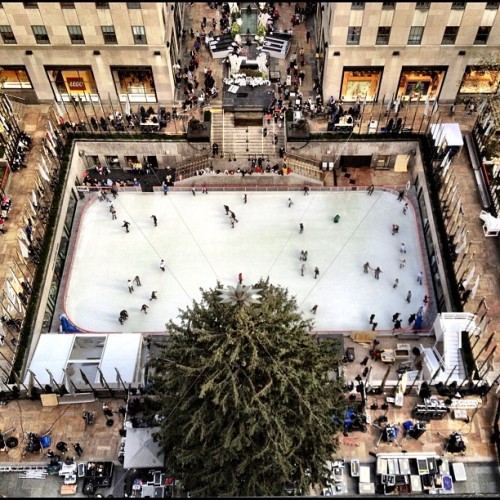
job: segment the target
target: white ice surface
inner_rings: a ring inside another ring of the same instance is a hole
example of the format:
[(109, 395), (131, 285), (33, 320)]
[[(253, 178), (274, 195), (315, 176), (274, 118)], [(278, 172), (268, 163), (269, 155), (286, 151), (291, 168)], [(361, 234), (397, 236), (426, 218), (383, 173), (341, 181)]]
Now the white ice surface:
[[(429, 295), (426, 276), (422, 287), (416, 283), (417, 272), (424, 270), (420, 238), (416, 228), (416, 215), (411, 204), (406, 216), (402, 211), (403, 205), (393, 193), (375, 191), (371, 197), (364, 192), (311, 192), (307, 197), (301, 192), (248, 192), (248, 204), (243, 204), (243, 193), (211, 191), (207, 194), (170, 191), (167, 197), (160, 193), (122, 193), (113, 201), (119, 218), (112, 221), (108, 203), (90, 199), (78, 227), (78, 241), (71, 259), (71, 267), (64, 298), (64, 309), (70, 321), (83, 331), (104, 332), (163, 332), (168, 319), (177, 319), (178, 311), (201, 297), (200, 288), (214, 288), (218, 279), (224, 286), (237, 284), (238, 273), (243, 272), (243, 284), (249, 285), (269, 276), (272, 283), (287, 287), (305, 316), (314, 318), (314, 329), (321, 331), (370, 330), (369, 315), (375, 313), (378, 331), (392, 329), (392, 314), (400, 311), (405, 328), (409, 314), (417, 312), (425, 295)], [(366, 261), (383, 271), (377, 281), (372, 272), (364, 275), (362, 267)], [(140, 275), (142, 286), (129, 293), (126, 281)], [(305, 276), (300, 275), (300, 250), (308, 250)], [(239, 222), (232, 229), (223, 204), (229, 205)], [(407, 246), (405, 269), (399, 269), (401, 241)], [(122, 325), (117, 321), (121, 309), (129, 311), (129, 319)], [(391, 235), (392, 223), (400, 225), (399, 234)], [(164, 258), (168, 267), (163, 273), (158, 264)], [(122, 226), (124, 219), (131, 223), (128, 234)], [(140, 311), (142, 304), (150, 306), (147, 315)], [(153, 289), (157, 291), (158, 299), (149, 301)], [(408, 290), (412, 291), (411, 304), (405, 301)], [(319, 307), (315, 316), (309, 311), (316, 303)], [(158, 217), (158, 227), (153, 226), (152, 213)], [(319, 267), (320, 275), (314, 280), (314, 266)], [(398, 288), (391, 287), (396, 277), (400, 280)], [(335, 224), (332, 217), (340, 214), (340, 222)], [(304, 224), (304, 232), (299, 234), (299, 222)], [(288, 197), (295, 203), (288, 208)]]

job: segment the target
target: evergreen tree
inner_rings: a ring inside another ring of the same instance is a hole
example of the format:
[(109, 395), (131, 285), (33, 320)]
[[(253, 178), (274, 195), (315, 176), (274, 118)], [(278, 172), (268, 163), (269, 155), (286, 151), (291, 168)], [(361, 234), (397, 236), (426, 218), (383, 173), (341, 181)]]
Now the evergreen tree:
[(179, 313), (180, 323), (168, 322), (169, 337), (159, 356), (152, 363), (155, 392), (161, 396), (161, 429), (157, 436), (166, 457), (166, 465), (173, 470), (185, 488), (195, 496), (259, 496), (284, 495), (284, 483), (292, 483), (301, 494), (309, 494), (310, 485), (324, 486), (325, 461), (333, 458), (338, 446), (337, 434), (338, 426), (332, 418), (343, 406), (343, 381), (330, 376), (338, 364), (338, 345), (332, 341), (319, 342), (310, 333), (313, 321), (302, 319), (294, 297), (289, 297), (287, 289), (262, 280), (253, 288), (240, 285), (224, 290), (219, 282), (216, 289), (201, 290), (202, 299)]

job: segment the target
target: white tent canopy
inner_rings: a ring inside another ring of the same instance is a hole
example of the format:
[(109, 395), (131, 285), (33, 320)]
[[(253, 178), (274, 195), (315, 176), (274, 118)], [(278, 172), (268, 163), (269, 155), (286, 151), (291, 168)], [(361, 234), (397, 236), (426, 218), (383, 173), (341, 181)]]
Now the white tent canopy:
[[(80, 371), (81, 369), (91, 384), (100, 387), (100, 375), (97, 368), (101, 370), (106, 381), (111, 386), (117, 386), (117, 370), (125, 384), (135, 385), (143, 382), (139, 363), (142, 350), (142, 335), (138, 333), (101, 334), (79, 333), (51, 334), (41, 334), (28, 368), (33, 372), (40, 385), (51, 384), (50, 376), (47, 369), (51, 372), (56, 382), (62, 386), (64, 379), (64, 370), (66, 370), (72, 381), (79, 388), (87, 388)], [(30, 374), (28, 370), (24, 378), (25, 385), (29, 383)]]
[(161, 450), (159, 443), (155, 442), (152, 437), (153, 433), (160, 430), (157, 426), (152, 428), (127, 428), (124, 451), (124, 461), (123, 466), (125, 469), (138, 468), (159, 468), (163, 467), (165, 458)]
[(445, 149), (448, 147), (462, 147), (464, 143), (459, 123), (442, 123), (440, 124), (433, 124), (430, 128), (433, 140), (434, 140), (434, 145), (441, 149)]

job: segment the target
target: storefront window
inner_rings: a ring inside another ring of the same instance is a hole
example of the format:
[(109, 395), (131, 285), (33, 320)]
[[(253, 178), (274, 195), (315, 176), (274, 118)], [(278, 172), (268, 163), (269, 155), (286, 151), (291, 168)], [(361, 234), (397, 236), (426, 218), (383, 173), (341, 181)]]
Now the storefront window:
[(58, 101), (62, 99), (63, 101), (67, 102), (74, 98), (85, 102), (90, 101), (98, 102), (99, 98), (95, 81), (91, 67), (56, 68), (52, 67), (46, 67), (46, 71), (54, 93)]
[(153, 73), (151, 67), (111, 67), (114, 83), (121, 102), (136, 102), (157, 102)]
[(402, 97), (402, 101), (427, 101), (425, 100), (433, 101), (438, 98), (446, 72), (446, 67), (403, 67), (398, 87), (398, 91), (397, 95)]
[(0, 71), (0, 84), (1, 88), (8, 89), (31, 89), (33, 88), (31, 83), (27, 72), (25, 66), (9, 66), (5, 67), (4, 65)]
[(499, 83), (500, 72), (495, 70), (488, 70), (481, 67), (473, 66), (467, 66), (465, 71), (459, 91), (460, 94), (493, 94), (497, 92)]
[(377, 99), (383, 68), (379, 67), (363, 68), (364, 67), (354, 68), (345, 67), (344, 70), (341, 95), (343, 101), (348, 102), (362, 101), (373, 102)]

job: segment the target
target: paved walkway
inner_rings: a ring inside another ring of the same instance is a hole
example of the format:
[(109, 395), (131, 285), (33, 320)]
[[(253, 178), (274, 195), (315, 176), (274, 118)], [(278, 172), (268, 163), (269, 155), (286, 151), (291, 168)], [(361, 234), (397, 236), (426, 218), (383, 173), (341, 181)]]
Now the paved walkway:
[[(42, 433), (50, 429), (54, 441), (64, 438), (67, 443), (77, 441), (85, 445), (85, 459), (113, 460), (116, 456), (120, 440), (118, 417), (112, 429), (105, 426), (104, 418), (99, 418), (90, 431), (86, 430), (80, 415), (83, 408), (95, 410), (99, 414), (102, 402), (55, 407), (42, 407), (39, 401), (24, 400), (11, 403), (0, 412), (0, 428), (3, 432), (14, 427), (13, 434), (22, 438), (23, 433), (30, 431)], [(498, 270), (500, 266), (500, 254), (497, 238), (484, 238), (481, 227), (479, 195), (465, 147), (453, 163), (452, 169), (464, 210), (464, 220), (468, 230), (477, 271), (482, 276), (476, 298), (468, 301), (464, 309), (475, 313), (482, 298), (486, 299), (488, 310), (487, 316), (489, 323), (487, 333), (477, 344), (475, 353), (482, 348), (490, 332), (496, 332), (492, 347), (500, 340), (500, 283)], [(47, 127), (47, 118), (54, 115), (47, 104), (25, 107), (20, 116), (23, 128), (35, 138), (35, 145), (28, 158), (28, 168), (13, 173), (5, 190), (13, 199), (13, 208), (8, 223), (8, 232), (0, 238), (0, 280), (4, 281), (9, 269), (15, 267), (15, 262), (19, 261), (17, 237), (17, 230), (24, 227), (23, 213), (34, 185), (41, 142)], [(478, 411), (469, 429), (463, 428), (470, 446), (465, 458), (481, 461), (493, 461), (495, 455), (489, 439), (497, 397), (492, 389), (485, 406)], [(342, 446), (340, 454), (347, 456), (365, 455), (374, 449), (378, 434), (374, 427), (367, 435), (355, 433), (362, 448)], [(444, 439), (436, 432), (446, 433), (457, 424), (454, 420), (446, 419), (426, 435), (426, 447), (439, 450)], [(458, 110), (454, 117), (448, 117), (443, 109), (442, 120), (460, 123), (463, 133), (470, 131), (476, 117), (467, 115), (462, 108)], [(203, 48), (201, 54), (200, 70), (209, 63), (215, 71), (217, 85), (221, 88), (221, 67), (220, 60), (213, 61), (207, 49)], [(19, 448), (4, 454), (2, 462), (39, 461), (39, 456), (21, 456)], [(366, 182), (385, 183), (392, 172), (371, 171), (365, 174)], [(12, 343), (12, 337), (17, 338), (18, 332), (7, 332), (7, 343), (0, 350), (7, 360), (12, 358), (15, 347)], [(201, 18), (203, 10), (211, 11), (205, 3), (193, 3), (191, 16), (196, 23)], [(424, 130), (429, 118), (423, 116), (423, 105), (415, 116), (414, 124)], [(376, 116), (383, 115), (383, 105), (376, 104), (365, 107), (365, 114)], [(282, 21), (291, 19), (293, 7), (284, 2), (281, 6)], [(307, 66), (304, 88), (310, 93), (314, 67)], [(305, 38), (303, 25), (294, 29), (296, 39), (295, 46), (300, 47)], [(312, 130), (326, 131), (326, 122), (319, 120), (310, 122)], [(164, 133), (175, 133), (181, 124), (171, 122)], [(35, 272), (35, 266), (31, 264), (22, 269), (29, 277)], [(309, 61), (313, 52), (313, 46), (304, 45)], [(407, 420), (407, 409), (405, 414), (392, 416), (396, 421)], [(491, 369), (498, 374), (498, 356)], [(191, 111), (191, 115), (200, 117), (200, 108)], [(124, 402), (109, 400), (116, 408)], [(480, 359), (484, 360), (491, 348), (483, 352)], [(355, 175), (361, 175), (357, 169), (347, 169)], [(407, 441), (405, 447), (411, 445), (418, 448), (418, 444)], [(410, 117), (415, 108), (408, 110)], [(213, 12), (208, 12), (207, 17), (211, 18)], [(189, 46), (182, 53), (188, 53)], [(383, 174), (384, 182), (379, 181)]]

